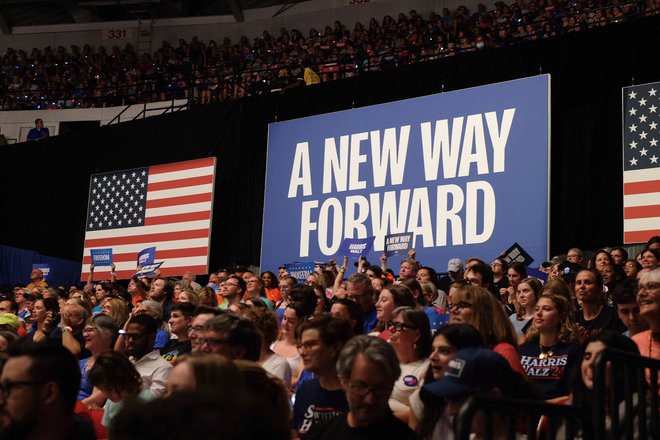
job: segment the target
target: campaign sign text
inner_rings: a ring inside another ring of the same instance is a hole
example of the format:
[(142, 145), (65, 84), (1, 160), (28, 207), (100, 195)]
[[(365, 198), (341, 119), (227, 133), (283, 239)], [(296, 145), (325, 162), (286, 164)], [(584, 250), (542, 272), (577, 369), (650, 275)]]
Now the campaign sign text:
[(143, 265), (140, 269), (136, 274), (139, 277), (150, 276), (154, 275), (156, 270), (160, 268), (164, 262), (165, 261), (161, 262), (153, 263)]
[(514, 262), (519, 262), (528, 267), (534, 260), (518, 243), (514, 243), (512, 246), (505, 251), (503, 258), (508, 265)]
[(303, 262), (301, 263), (296, 263), (284, 264), (285, 268), (289, 275), (295, 278), (299, 284), (304, 283), (309, 275), (313, 273), (315, 268), (315, 262)]
[(283, 122), (270, 124), (263, 229), (261, 267), (268, 271), (286, 261), (323, 260), (336, 254), (345, 238), (376, 237), (369, 260), (377, 260), (385, 248), (385, 237), (392, 234), (413, 233), (418, 260), (442, 266), (453, 257), (497, 255), (513, 241), (524, 243), (532, 258), (546, 260), (548, 235), (549, 147), (549, 75), (530, 78)]
[(92, 264), (96, 266), (109, 266), (113, 263), (112, 256), (112, 248), (104, 248), (102, 249), (90, 249), (91, 259)]
[(143, 250), (138, 254), (137, 264), (143, 266), (153, 264), (155, 260), (156, 247), (151, 247)]
[(412, 248), (413, 238), (413, 233), (402, 233), (400, 234), (390, 234), (385, 237), (385, 253), (388, 257), (396, 255), (407, 255), (408, 250)]
[(374, 237), (369, 237), (365, 238), (345, 238), (342, 243), (337, 254), (338, 256), (343, 257), (343, 256), (354, 257), (366, 256), (370, 251), (374, 241)]

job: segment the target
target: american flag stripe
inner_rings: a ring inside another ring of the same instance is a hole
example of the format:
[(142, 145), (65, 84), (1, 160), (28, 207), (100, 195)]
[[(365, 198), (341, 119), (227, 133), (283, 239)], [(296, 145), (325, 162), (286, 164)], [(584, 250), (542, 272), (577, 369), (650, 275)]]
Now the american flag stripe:
[[(90, 189), (90, 213), (87, 220), (92, 225), (86, 232), (83, 256), (82, 278), (87, 278), (91, 261), (90, 249), (112, 247), (118, 278), (126, 278), (135, 273), (137, 256), (140, 251), (151, 246), (156, 246), (156, 261), (165, 261), (160, 270), (163, 275), (180, 275), (187, 269), (199, 274), (207, 272), (215, 166), (215, 157), (179, 163), (160, 165), (148, 168), (148, 176), (146, 180), (146, 196), (141, 205), (128, 205), (140, 211), (143, 216), (139, 226), (119, 227), (96, 227), (95, 221), (102, 221), (92, 206), (92, 189)], [(125, 179), (127, 175), (140, 174), (143, 169), (106, 173), (93, 176), (92, 188), (102, 191), (105, 198), (94, 205), (102, 205), (107, 211), (109, 197), (118, 198), (120, 194), (108, 196), (112, 191), (105, 186), (94, 187), (95, 182)], [(109, 267), (98, 267), (95, 271), (95, 278), (105, 278), (109, 276)], [(127, 186), (132, 182), (123, 180), (122, 185)], [(137, 198), (137, 193), (129, 193), (123, 196), (131, 195)]]
[(660, 82), (624, 88), (622, 93), (623, 113), (623, 207), (624, 243), (635, 243), (646, 242), (649, 237), (660, 234)]

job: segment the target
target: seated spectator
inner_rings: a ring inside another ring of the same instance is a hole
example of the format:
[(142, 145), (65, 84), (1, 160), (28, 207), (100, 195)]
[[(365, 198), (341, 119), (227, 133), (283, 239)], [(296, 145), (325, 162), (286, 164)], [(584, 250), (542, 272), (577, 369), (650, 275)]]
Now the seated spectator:
[(90, 356), (80, 360), (79, 364), (81, 375), (81, 381), (77, 399), (81, 401), (87, 406), (101, 407), (105, 403), (106, 397), (100, 390), (94, 390), (92, 384), (88, 381), (89, 372), (93, 366), (96, 359), (101, 353), (112, 349), (116, 340), (118, 329), (114, 321), (107, 315), (100, 314), (91, 316), (87, 321), (83, 330), (83, 334), (85, 342), (85, 349), (90, 352)]
[(363, 334), (364, 330), (363, 317), (363, 311), (361, 306), (354, 301), (345, 298), (343, 299), (339, 299), (333, 302), (330, 311), (331, 316), (347, 320), (351, 325), (354, 335)]
[(333, 440), (339, 438), (365, 438), (376, 439), (393, 438), (404, 440), (419, 438), (407, 426), (393, 415), (388, 405), (388, 401), (395, 382), (401, 373), (397, 357), (392, 347), (381, 339), (364, 335), (359, 335), (350, 340), (343, 348), (337, 361), (337, 372), (349, 406), (349, 411), (331, 420), (316, 424), (309, 433), (307, 438), (317, 440)]
[(141, 375), (126, 357), (114, 351), (105, 351), (96, 358), (94, 365), (89, 373), (89, 380), (92, 385), (103, 392), (107, 397), (107, 401), (103, 407), (104, 411), (102, 423), (106, 428), (112, 429), (114, 419), (127, 400), (138, 399), (147, 400), (155, 397), (149, 389), (142, 390), (142, 382)]
[(656, 359), (660, 359), (660, 268), (655, 268), (642, 276), (639, 285), (639, 291), (637, 295), (637, 303), (639, 306), (641, 318), (646, 321), (649, 326), (649, 330), (643, 331), (633, 336), (632, 338), (638, 346), (641, 355)]
[(204, 306), (198, 306), (195, 310), (193, 316), (194, 316), (189, 331), (189, 336), (191, 344), (191, 352), (201, 351), (201, 339), (203, 335), (205, 323), (211, 318), (225, 312), (218, 309)]
[(233, 360), (242, 359), (254, 361), (258, 361), (260, 357), (261, 343), (261, 335), (255, 325), (247, 319), (235, 315), (231, 313), (222, 313), (224, 314), (209, 319), (205, 324), (202, 338), (200, 342), (202, 351), (219, 354)]
[(296, 328), (297, 347), (302, 359), (305, 370), (314, 373), (316, 377), (306, 381), (297, 389), (293, 413), (293, 427), (301, 438), (305, 437), (314, 424), (346, 412), (348, 405), (337, 376), (336, 365), (337, 358), (342, 348), (353, 335), (349, 323), (342, 319), (320, 316), (305, 322)]
[(0, 379), (0, 407), (5, 416), (0, 433), (0, 438), (15, 439), (96, 439), (91, 423), (79, 416), (74, 415), (74, 409), (80, 376), (75, 357), (61, 345), (45, 343), (34, 343), (26, 338), (9, 347), (10, 358), (5, 363)]
[(174, 366), (168, 378), (166, 396), (184, 392), (208, 392), (230, 402), (240, 402), (244, 399), (245, 391), (245, 384), (242, 376), (235, 363), (220, 355), (197, 352), (178, 357), (174, 362)]
[(167, 378), (172, 367), (171, 364), (162, 358), (158, 350), (154, 349), (154, 345), (158, 322), (152, 317), (145, 314), (139, 314), (132, 317), (127, 323), (125, 328), (118, 341), (122, 340), (127, 354), (142, 378), (143, 389), (151, 391), (155, 396), (159, 396), (163, 394), (165, 390)]
[(177, 357), (191, 352), (191, 344), (189, 336), (189, 331), (192, 323), (195, 307), (192, 303), (180, 302), (171, 307), (170, 319), (168, 323), (171, 333), (177, 337), (170, 339), (167, 345), (159, 350), (164, 359), (173, 364)]
[(597, 270), (584, 269), (577, 273), (575, 284), (575, 290), (576, 298), (581, 307), (577, 312), (577, 317), (578, 333), (582, 340), (605, 329), (613, 330), (623, 333), (626, 329), (619, 319), (616, 310), (606, 304), (605, 299), (602, 276)]
[(260, 356), (258, 362), (269, 373), (283, 381), (286, 389), (290, 389), (292, 377), (291, 368), (285, 357), (275, 353), (270, 347), (275, 341), (278, 335), (278, 330), (277, 319), (273, 311), (265, 309), (252, 308), (245, 312), (245, 317), (253, 322), (262, 335)]
[(618, 317), (627, 329), (623, 334), (624, 336), (631, 337), (649, 328), (647, 321), (641, 318), (639, 305), (637, 303), (637, 291), (638, 289), (636, 281), (631, 280), (627, 280), (615, 287), (613, 294), (614, 303), (617, 309)]

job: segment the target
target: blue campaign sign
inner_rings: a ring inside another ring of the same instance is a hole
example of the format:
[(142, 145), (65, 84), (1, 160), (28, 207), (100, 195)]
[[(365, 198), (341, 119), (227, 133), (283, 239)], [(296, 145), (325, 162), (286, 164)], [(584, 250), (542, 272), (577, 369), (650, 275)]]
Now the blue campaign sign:
[(392, 234), (413, 233), (418, 261), (440, 268), (451, 258), (498, 255), (513, 242), (523, 243), (530, 256), (537, 261), (547, 260), (549, 180), (549, 99), (550, 77), (546, 75), (283, 122), (270, 124), (262, 244), (261, 267), (269, 271), (287, 261), (324, 261), (336, 255), (344, 239), (376, 237), (368, 260), (377, 261), (385, 249), (385, 237)]
[(96, 266), (109, 266), (113, 263), (112, 256), (112, 248), (104, 248), (102, 249), (90, 249), (91, 259), (92, 264)]
[(386, 256), (389, 257), (396, 255), (407, 255), (408, 250), (412, 248), (413, 240), (413, 233), (402, 233), (400, 234), (391, 234), (385, 236), (385, 249), (384, 251)]
[(288, 273), (288, 274), (296, 279), (298, 283), (304, 283), (309, 275), (313, 273), (315, 268), (315, 262), (301, 262), (296, 263), (284, 264), (285, 269)]
[(360, 238), (345, 238), (342, 243), (337, 253), (339, 257), (347, 256), (349, 257), (357, 257), (364, 256), (368, 255), (370, 251), (374, 241), (374, 237)]
[(151, 247), (143, 250), (138, 254), (137, 265), (141, 265), (144, 266), (153, 264), (155, 260), (156, 247)]
[(36, 270), (37, 269), (42, 271), (44, 280), (47, 280), (49, 275), (50, 275), (50, 265), (47, 263), (36, 263), (32, 265), (32, 270)]

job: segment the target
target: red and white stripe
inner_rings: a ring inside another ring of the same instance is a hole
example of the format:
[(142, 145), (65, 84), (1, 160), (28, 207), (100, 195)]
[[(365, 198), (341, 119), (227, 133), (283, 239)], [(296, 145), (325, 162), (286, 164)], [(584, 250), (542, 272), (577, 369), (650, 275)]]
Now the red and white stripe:
[(638, 170), (624, 171), (624, 243), (639, 243), (646, 242), (651, 236), (660, 235), (660, 168), (655, 168)]
[[(103, 248), (112, 248), (118, 279), (129, 279), (136, 271), (138, 253), (148, 247), (156, 246), (155, 262), (164, 261), (159, 271), (165, 276), (178, 276), (189, 270), (198, 275), (207, 273), (208, 265), (215, 167), (215, 157), (155, 166), (149, 168), (145, 221), (143, 226), (130, 227), (98, 231), (87, 231), (85, 237), (82, 271), (82, 279), (88, 278), (91, 259), (90, 249)], [(95, 267), (95, 279), (110, 278), (110, 267)]]

